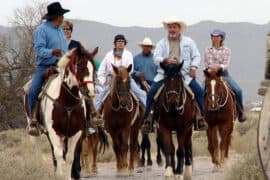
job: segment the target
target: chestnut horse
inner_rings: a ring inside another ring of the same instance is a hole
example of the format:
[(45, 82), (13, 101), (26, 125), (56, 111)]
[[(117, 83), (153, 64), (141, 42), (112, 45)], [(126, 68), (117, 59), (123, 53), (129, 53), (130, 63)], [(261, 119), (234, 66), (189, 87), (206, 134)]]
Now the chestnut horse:
[[(87, 173), (85, 174), (96, 175), (98, 170), (97, 167), (97, 163), (98, 145), (99, 147), (99, 152), (101, 152), (101, 150), (104, 154), (105, 149), (108, 148), (109, 145), (107, 136), (102, 127), (93, 127), (93, 131), (94, 130), (96, 131), (92, 134), (86, 137), (82, 140), (82, 147), (80, 159), (80, 163), (82, 167), (83, 172)], [(91, 169), (89, 166), (91, 162)]]
[[(113, 78), (111, 84), (111, 88), (110, 93), (104, 101), (103, 110), (104, 127), (110, 135), (112, 139), (113, 145), (113, 149), (116, 157), (116, 161), (117, 171), (121, 175), (125, 175), (129, 169), (129, 173), (134, 173), (134, 160), (138, 158), (138, 135), (143, 119), (144, 109), (142, 105), (135, 99), (131, 93), (130, 84), (130, 77), (129, 73), (132, 69), (132, 65), (129, 65), (127, 69), (125, 66), (116, 67), (112, 64), (114, 73)], [(128, 149), (130, 153), (129, 164), (128, 162)]]
[[(205, 117), (209, 127), (207, 131), (208, 145), (208, 149), (211, 155), (214, 166), (213, 172), (214, 171), (218, 170), (228, 157), (230, 142), (231, 144), (231, 137), (233, 130), (233, 121), (236, 117), (235, 115), (236, 111), (236, 107), (235, 100), (234, 96), (225, 78), (220, 75), (222, 71), (221, 70), (217, 72), (205, 70), (204, 73), (206, 77), (205, 82), (205, 97), (204, 103)], [(221, 140), (219, 145), (218, 138), (218, 133)]]
[[(94, 70), (93, 57), (98, 51), (97, 47), (92, 53), (88, 53), (82, 46), (72, 50), (64, 55), (57, 64), (59, 72), (56, 77), (52, 80), (43, 93), (43, 97), (40, 101), (40, 106), (39, 121), (45, 128), (47, 137), (51, 146), (51, 147), (56, 175), (66, 175), (68, 179), (72, 179), (71, 170), (75, 149), (84, 131), (86, 123), (86, 109), (85, 98), (94, 95)], [(29, 116), (27, 102), (27, 93), (25, 96), (25, 111), (29, 121)]]
[[(181, 64), (168, 64), (160, 63), (161, 68), (164, 70), (165, 79), (164, 77), (164, 87), (161, 92), (158, 98), (157, 104), (159, 111), (159, 126), (158, 135), (160, 138), (162, 146), (162, 151), (165, 156), (165, 160), (166, 165), (165, 176), (167, 178), (173, 178), (174, 175), (177, 178), (182, 178), (184, 173), (185, 177), (191, 178), (192, 164), (192, 139), (193, 119), (195, 116), (195, 110), (196, 112), (194, 101), (191, 94), (188, 92), (184, 86), (183, 75), (182, 77), (181, 70), (183, 65), (183, 61)], [(175, 131), (177, 136), (178, 148), (176, 152), (177, 160), (177, 165), (175, 162), (175, 148), (173, 142), (172, 135), (172, 131)], [(182, 169), (185, 163), (185, 171)]]

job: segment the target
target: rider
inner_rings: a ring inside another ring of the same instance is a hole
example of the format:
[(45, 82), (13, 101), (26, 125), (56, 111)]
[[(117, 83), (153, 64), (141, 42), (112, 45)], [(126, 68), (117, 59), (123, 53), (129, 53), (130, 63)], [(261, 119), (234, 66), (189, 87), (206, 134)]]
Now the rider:
[(61, 27), (64, 17), (63, 15), (70, 11), (62, 8), (60, 2), (55, 2), (47, 5), (47, 14), (42, 18), (47, 20), (36, 28), (34, 32), (34, 46), (36, 54), (36, 63), (37, 67), (35, 72), (29, 92), (28, 104), (29, 108), (29, 113), (31, 121), (28, 127), (28, 133), (31, 135), (38, 135), (39, 133), (37, 126), (36, 114), (38, 103), (36, 103), (39, 92), (41, 91), (42, 85), (44, 81), (42, 77), (43, 72), (49, 67), (56, 64), (61, 55), (68, 50), (67, 40), (66, 39), (62, 28)]
[(238, 114), (238, 118), (239, 122), (243, 122), (247, 119), (244, 113), (244, 109), (243, 102), (242, 91), (238, 84), (231, 77), (228, 72), (228, 69), (231, 57), (231, 50), (228, 48), (224, 46), (224, 42), (226, 35), (227, 34), (223, 31), (218, 29), (216, 29), (212, 31), (210, 35), (211, 35), (212, 45), (205, 50), (205, 68), (207, 68), (214, 71), (218, 71), (220, 68), (222, 71), (222, 76), (226, 77), (227, 80), (230, 86), (236, 95), (237, 105)]
[(146, 81), (149, 86), (151, 86), (154, 78), (157, 73), (157, 67), (154, 63), (153, 59), (153, 55), (152, 50), (155, 46), (152, 42), (151, 39), (146, 37), (139, 45), (142, 49), (142, 52), (138, 54), (134, 57), (134, 76), (133, 76), (135, 80), (138, 79), (141, 81)]
[[(101, 64), (98, 71), (97, 76), (99, 83), (103, 86), (101, 91), (98, 95), (95, 103), (95, 107), (96, 111), (100, 113), (103, 98), (110, 89), (111, 78), (113, 73), (112, 66), (112, 64), (117, 67), (122, 66), (128, 67), (130, 64), (133, 65), (133, 58), (132, 53), (128, 51), (125, 47), (127, 43), (126, 39), (124, 35), (119, 34), (114, 37), (114, 49), (108, 52), (101, 63)], [(133, 79), (131, 77), (130, 84), (131, 90), (132, 90), (142, 103), (145, 107), (146, 102), (146, 98), (143, 92), (137, 85)]]
[(184, 61), (182, 72), (185, 81), (189, 86), (195, 94), (195, 98), (199, 105), (201, 116), (196, 118), (198, 122), (198, 126), (199, 127), (195, 126), (195, 130), (203, 130), (207, 129), (207, 125), (203, 117), (204, 116), (203, 105), (203, 97), (204, 93), (202, 88), (196, 80), (196, 72), (201, 60), (199, 52), (194, 41), (190, 38), (182, 35), (182, 34), (186, 29), (186, 24), (175, 17), (171, 17), (168, 21), (163, 22), (165, 28), (168, 32), (168, 36), (164, 38), (157, 43), (156, 48), (154, 52), (154, 61), (158, 66), (157, 74), (152, 85), (147, 97), (147, 105), (144, 117), (144, 123), (143, 128), (146, 133), (151, 131), (151, 121), (148, 117), (153, 100), (156, 93), (163, 83), (164, 75), (164, 70), (160, 66), (161, 62), (168, 64), (176, 64)]

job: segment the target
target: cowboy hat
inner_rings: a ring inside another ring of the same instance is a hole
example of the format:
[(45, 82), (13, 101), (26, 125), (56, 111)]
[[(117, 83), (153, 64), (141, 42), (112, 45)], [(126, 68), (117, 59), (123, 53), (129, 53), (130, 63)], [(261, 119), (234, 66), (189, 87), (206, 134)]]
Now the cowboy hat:
[(184, 32), (187, 28), (187, 27), (186, 23), (180, 20), (176, 17), (171, 17), (169, 18), (165, 21), (163, 21), (164, 28), (167, 30), (168, 28), (168, 24), (178, 24), (181, 28), (181, 32)]
[(139, 43), (139, 46), (150, 46), (155, 47), (155, 43), (154, 45), (150, 38), (146, 37), (145, 37), (143, 41)]
[(51, 20), (60, 16), (61, 16), (66, 13), (70, 11), (71, 10), (65, 9), (64, 10), (59, 2), (54, 2), (50, 4), (47, 7), (47, 15), (46, 13), (43, 17), (43, 19)]

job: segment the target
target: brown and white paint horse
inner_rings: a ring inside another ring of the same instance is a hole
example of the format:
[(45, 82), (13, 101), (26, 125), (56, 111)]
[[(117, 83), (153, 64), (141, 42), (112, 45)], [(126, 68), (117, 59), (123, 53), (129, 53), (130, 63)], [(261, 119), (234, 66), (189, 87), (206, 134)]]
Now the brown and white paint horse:
[[(234, 96), (225, 78), (220, 76), (221, 70), (217, 72), (205, 70), (204, 73), (206, 77), (205, 82), (205, 95), (204, 102), (205, 118), (209, 126), (207, 131), (208, 145), (208, 149), (211, 155), (214, 166), (213, 172), (219, 170), (221, 166), (226, 162), (224, 161), (228, 158), (229, 152), (229, 147), (231, 142), (231, 138), (233, 130), (233, 121), (236, 117), (236, 108)], [(220, 144), (219, 141), (219, 136), (220, 138)]]
[[(71, 174), (71, 169), (76, 146), (82, 136), (86, 121), (86, 112), (85, 97), (94, 96), (94, 74), (95, 66), (94, 68), (93, 58), (99, 49), (97, 47), (93, 52), (89, 53), (81, 46), (81, 47), (72, 50), (62, 57), (57, 64), (59, 73), (51, 82), (46, 90), (43, 97), (40, 102), (40, 110), (44, 125), (46, 129), (48, 138), (51, 146), (56, 175), (66, 175), (68, 179), (72, 179)], [(27, 118), (29, 119), (27, 111), (27, 105), (26, 107)], [(26, 93), (25, 100), (28, 98)]]

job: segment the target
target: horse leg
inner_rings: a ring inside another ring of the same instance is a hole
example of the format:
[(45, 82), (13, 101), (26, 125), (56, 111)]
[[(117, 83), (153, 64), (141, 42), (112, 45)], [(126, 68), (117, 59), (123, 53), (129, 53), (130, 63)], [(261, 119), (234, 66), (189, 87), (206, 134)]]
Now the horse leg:
[(132, 174), (134, 173), (134, 161), (135, 155), (137, 151), (138, 143), (137, 138), (138, 140), (139, 129), (135, 126), (133, 126), (130, 133), (130, 143), (129, 148), (130, 152), (129, 167), (129, 173)]
[(141, 152), (142, 150), (141, 155), (140, 165), (142, 168), (145, 164), (145, 156), (146, 142), (146, 136), (148, 135), (144, 134), (143, 135), (141, 145)]
[[(81, 137), (82, 133), (82, 131), (78, 131), (74, 136), (68, 139), (68, 150), (66, 156), (66, 162), (67, 174), (67, 178), (71, 179), (72, 177), (71, 178), (72, 165), (74, 158), (74, 157), (76, 146), (78, 142)], [(76, 177), (74, 178), (78, 179), (81, 177)]]
[(99, 138), (97, 134), (95, 133), (93, 136), (93, 141), (91, 150), (92, 154), (92, 162), (91, 160), (92, 164), (91, 173), (94, 175), (98, 174), (97, 173), (97, 163), (96, 165), (97, 157), (97, 153), (99, 141), (98, 137)]
[(177, 166), (175, 172), (175, 173), (178, 177), (180, 180), (183, 176), (183, 172), (184, 160), (185, 152), (183, 139), (181, 137), (181, 133), (179, 132), (177, 132), (178, 150), (177, 148)]
[(89, 149), (89, 145), (90, 137), (86, 137), (82, 142), (82, 143), (81, 159), (80, 160), (83, 172), (88, 173), (86, 174), (90, 173), (89, 168), (88, 155)]
[(122, 168), (122, 164), (121, 160), (122, 162), (121, 158), (120, 145), (117, 134), (114, 132), (110, 132), (110, 133), (112, 140), (113, 144), (113, 148), (116, 158), (116, 164), (117, 172), (121, 172)]
[(162, 164), (161, 148), (162, 146), (160, 137), (159, 130), (157, 130), (157, 136), (156, 140), (157, 148), (157, 158), (156, 156), (157, 159), (156, 160), (158, 165), (161, 166), (162, 166), (163, 162)]
[(225, 163), (226, 158), (228, 157), (228, 153), (231, 140), (231, 136), (233, 127), (233, 123), (231, 122), (224, 124), (219, 127), (220, 134), (221, 138), (220, 147), (220, 161), (221, 165), (224, 165)]
[(147, 155), (147, 166), (152, 166), (151, 151), (151, 143), (149, 139), (149, 137), (150, 136), (146, 135), (146, 141)]
[(124, 131), (118, 134), (118, 135), (120, 142), (120, 148), (122, 164), (122, 172), (125, 173), (127, 172), (128, 164), (128, 151), (129, 147), (128, 145), (129, 137), (128, 139), (129, 135), (130, 129), (125, 129)]
[(171, 131), (166, 129), (161, 126), (160, 127), (160, 132), (162, 136), (161, 135), (161, 140), (163, 147), (162, 149), (165, 156), (166, 162), (165, 169), (166, 167), (165, 176), (166, 177), (173, 177), (174, 173), (173, 174), (173, 169), (171, 159), (172, 161), (171, 156), (172, 149), (171, 145), (172, 145), (171, 139), (172, 141), (171, 135), (172, 137)]
[(220, 165), (219, 159), (218, 154), (219, 156), (218, 141), (218, 130), (216, 126), (214, 127), (212, 127), (210, 126), (207, 131), (208, 143), (208, 149), (211, 155), (212, 161), (213, 165), (214, 163), (214, 167), (213, 171), (217, 171)]
[(63, 157), (63, 147), (62, 138), (57, 135), (55, 131), (49, 128), (48, 129), (48, 135), (51, 141), (56, 161), (57, 165), (55, 168), (56, 177), (57, 176), (59, 176), (60, 177), (64, 175), (65, 170), (63, 168), (65, 163)]
[(192, 163), (193, 159), (192, 150), (192, 131), (190, 131), (190, 133), (187, 137), (184, 145), (185, 155), (185, 162), (184, 179), (187, 180), (191, 180), (192, 178)]

